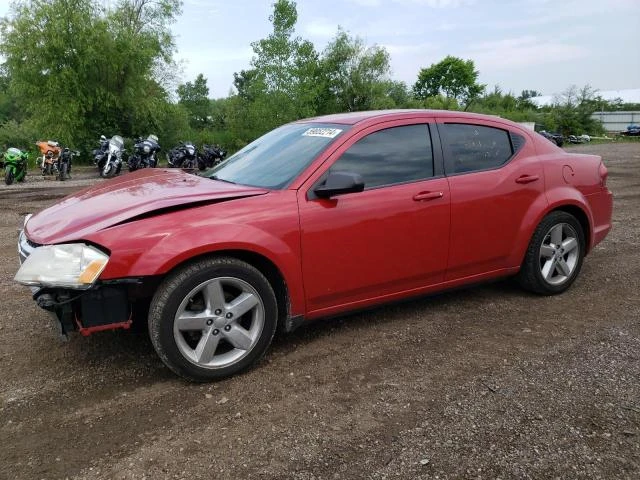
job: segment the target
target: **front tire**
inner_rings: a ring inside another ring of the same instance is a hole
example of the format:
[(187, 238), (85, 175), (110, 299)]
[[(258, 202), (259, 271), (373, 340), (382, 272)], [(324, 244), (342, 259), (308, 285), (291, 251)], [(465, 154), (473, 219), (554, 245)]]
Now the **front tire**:
[(113, 165), (110, 163), (106, 165), (100, 172), (101, 177), (106, 178), (110, 177), (112, 174), (113, 169)]
[(575, 217), (564, 211), (554, 211), (547, 215), (541, 222), (536, 229), (528, 247), (523, 264), (517, 278), (521, 286), (527, 290), (543, 295), (552, 295), (561, 293), (567, 290), (575, 280), (580, 272), (586, 250), (585, 236), (582, 227)]
[(276, 298), (272, 287), (262, 273), (251, 265), (233, 258), (219, 257), (204, 259), (183, 267), (168, 276), (159, 287), (151, 302), (148, 319), (150, 336), (155, 349), (162, 360), (173, 372), (191, 381), (204, 382), (231, 376), (245, 370), (255, 363), (265, 354), (275, 333), (278, 315)]
[(6, 185), (10, 185), (13, 183), (14, 179), (14, 174), (12, 169), (11, 168), (7, 168), (5, 172), (5, 181)]

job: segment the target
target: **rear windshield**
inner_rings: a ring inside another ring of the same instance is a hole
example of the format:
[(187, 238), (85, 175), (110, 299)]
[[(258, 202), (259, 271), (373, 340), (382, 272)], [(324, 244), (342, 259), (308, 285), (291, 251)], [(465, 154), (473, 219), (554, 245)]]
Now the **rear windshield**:
[(287, 187), (321, 152), (342, 135), (350, 127), (347, 125), (307, 123), (297, 123), (284, 125), (264, 135), (248, 145), (220, 164), (203, 174), (217, 180), (270, 189), (282, 189)]

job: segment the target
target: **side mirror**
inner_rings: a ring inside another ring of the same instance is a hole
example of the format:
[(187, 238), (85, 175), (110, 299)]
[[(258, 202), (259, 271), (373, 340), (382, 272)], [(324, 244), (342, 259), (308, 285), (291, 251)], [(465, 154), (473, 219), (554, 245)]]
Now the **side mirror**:
[(348, 172), (330, 172), (323, 184), (314, 189), (314, 193), (321, 198), (329, 198), (333, 196), (342, 194), (360, 192), (364, 191), (364, 182), (360, 174)]

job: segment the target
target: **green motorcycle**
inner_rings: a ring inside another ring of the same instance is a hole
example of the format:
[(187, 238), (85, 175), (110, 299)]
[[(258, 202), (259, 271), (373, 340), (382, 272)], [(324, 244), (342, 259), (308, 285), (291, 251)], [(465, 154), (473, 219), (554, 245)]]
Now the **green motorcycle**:
[(3, 166), (5, 170), (5, 183), (10, 186), (14, 180), (21, 182), (24, 180), (27, 172), (27, 162), (28, 154), (17, 148), (12, 147), (5, 152)]

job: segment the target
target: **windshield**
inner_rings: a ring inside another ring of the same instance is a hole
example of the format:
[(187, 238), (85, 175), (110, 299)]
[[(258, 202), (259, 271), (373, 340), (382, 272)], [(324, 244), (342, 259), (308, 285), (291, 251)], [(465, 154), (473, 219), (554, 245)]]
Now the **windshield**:
[(286, 188), (325, 148), (343, 134), (350, 127), (347, 125), (304, 123), (284, 125), (262, 136), (239, 151), (225, 161), (204, 173), (204, 176), (224, 181), (263, 188), (278, 189)]
[(122, 137), (118, 135), (111, 137), (110, 144), (110, 146), (118, 150), (122, 149), (124, 146), (124, 142)]

